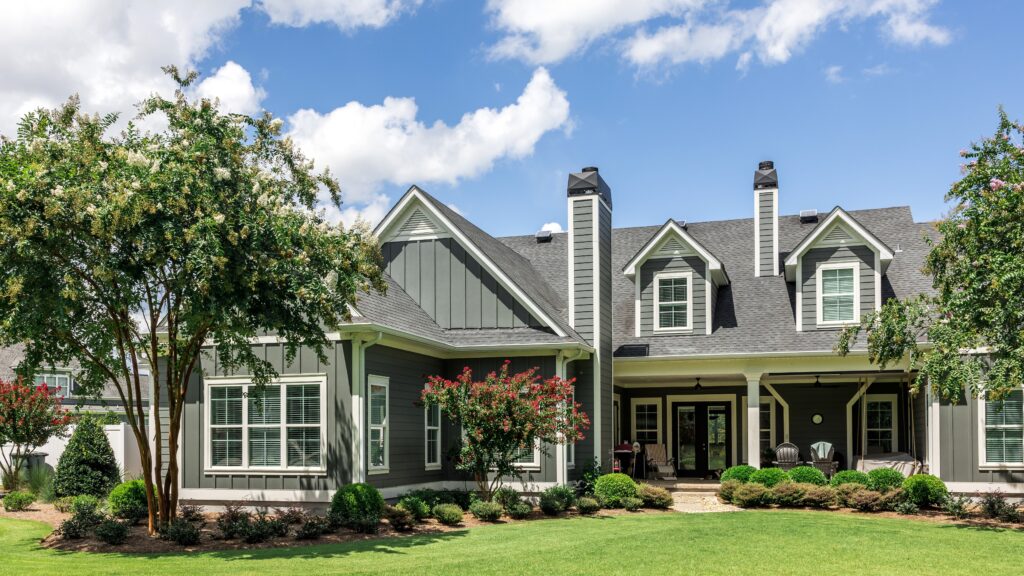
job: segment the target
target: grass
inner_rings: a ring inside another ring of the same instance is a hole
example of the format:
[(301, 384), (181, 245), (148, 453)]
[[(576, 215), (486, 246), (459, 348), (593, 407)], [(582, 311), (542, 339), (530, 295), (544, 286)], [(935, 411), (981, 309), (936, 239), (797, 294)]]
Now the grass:
[(974, 528), (917, 521), (810, 512), (749, 512), (738, 513), (646, 515), (545, 520), (522, 524), (489, 526), (444, 534), (287, 549), (212, 552), (155, 556), (58, 552), (38, 546), (50, 527), (34, 522), (0, 518), (0, 573), (24, 576), (72, 571), (76, 576), (91, 574), (184, 574), (195, 575), (291, 573), (318, 574), (474, 574), (582, 574), (605, 573), (730, 575), (741, 574), (908, 574), (1007, 574), (1019, 571), (1023, 532)]

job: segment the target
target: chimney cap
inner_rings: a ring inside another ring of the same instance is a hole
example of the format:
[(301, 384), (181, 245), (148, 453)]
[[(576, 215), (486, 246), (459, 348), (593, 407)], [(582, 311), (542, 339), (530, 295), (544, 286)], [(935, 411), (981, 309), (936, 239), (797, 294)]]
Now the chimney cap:
[(774, 162), (770, 160), (766, 160), (760, 162), (754, 176), (754, 190), (765, 189), (778, 188), (778, 178), (777, 173), (774, 167)]
[(759, 163), (758, 169), (765, 171), (770, 170), (774, 168), (774, 162), (770, 160), (764, 160)]
[(586, 172), (591, 172), (598, 173), (600, 169), (596, 166), (588, 166), (582, 168), (581, 172), (588, 173)]
[(581, 172), (568, 174), (567, 196), (571, 197), (589, 195), (597, 195), (603, 198), (610, 209), (612, 204), (611, 189), (599, 173), (597, 167), (584, 167)]

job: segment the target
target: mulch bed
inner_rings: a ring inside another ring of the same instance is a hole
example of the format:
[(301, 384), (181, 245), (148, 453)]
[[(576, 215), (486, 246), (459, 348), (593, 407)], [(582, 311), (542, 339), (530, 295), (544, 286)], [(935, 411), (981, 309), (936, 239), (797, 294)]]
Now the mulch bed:
[(854, 516), (890, 518), (925, 522), (939, 524), (944, 524), (985, 529), (998, 529), (1024, 531), (1024, 525), (1016, 523), (1010, 523), (995, 519), (991, 519), (976, 515), (960, 520), (954, 519), (940, 510), (926, 509), (912, 515), (906, 515), (891, 511), (865, 512), (849, 508), (839, 508), (826, 510), (815, 508), (771, 507), (773, 508), (760, 508), (756, 510), (762, 510), (782, 512), (793, 511), (807, 511), (825, 514), (845, 514)]

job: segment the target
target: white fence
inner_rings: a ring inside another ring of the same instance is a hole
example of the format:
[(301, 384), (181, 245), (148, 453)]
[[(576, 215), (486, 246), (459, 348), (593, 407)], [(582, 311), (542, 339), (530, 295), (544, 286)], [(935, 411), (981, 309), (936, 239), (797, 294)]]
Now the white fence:
[[(104, 425), (104, 431), (113, 450), (115, 457), (122, 472), (125, 477), (138, 477), (142, 473), (140, 453), (135, 438), (128, 424)], [(69, 428), (68, 437), (62, 438), (54, 437), (44, 445), (37, 448), (34, 452), (46, 454), (45, 463), (55, 469), (62, 454), (74, 430), (73, 426)], [(3, 446), (5, 453), (9, 454), (10, 446)]]

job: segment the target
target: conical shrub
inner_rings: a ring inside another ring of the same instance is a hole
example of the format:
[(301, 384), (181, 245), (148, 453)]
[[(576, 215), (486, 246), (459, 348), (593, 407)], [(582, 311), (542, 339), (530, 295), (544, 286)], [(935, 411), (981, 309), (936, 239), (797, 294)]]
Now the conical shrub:
[(85, 417), (79, 421), (58, 463), (54, 480), (55, 495), (61, 497), (87, 494), (104, 499), (114, 486), (120, 482), (120, 471), (112, 449), (100, 423), (95, 418)]

